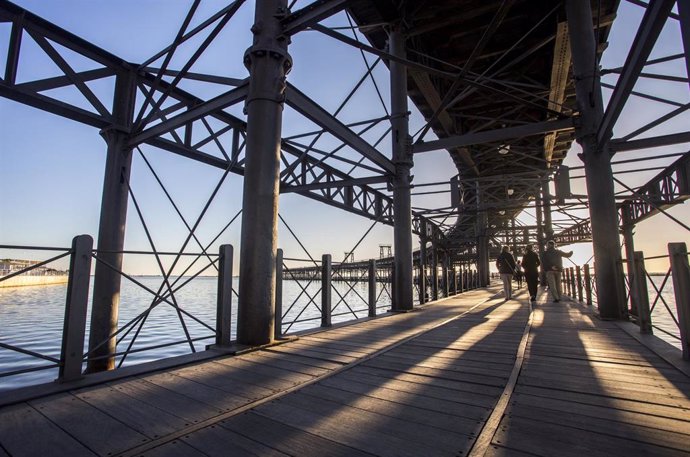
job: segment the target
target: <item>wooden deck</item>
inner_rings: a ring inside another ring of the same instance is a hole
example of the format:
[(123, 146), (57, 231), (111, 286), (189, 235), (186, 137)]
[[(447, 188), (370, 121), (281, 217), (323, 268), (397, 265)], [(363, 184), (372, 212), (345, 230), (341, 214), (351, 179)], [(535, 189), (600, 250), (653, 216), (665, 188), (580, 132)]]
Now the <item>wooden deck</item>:
[(440, 456), (444, 455), (541, 456), (690, 456), (690, 380), (688, 364), (677, 369), (626, 332), (621, 324), (597, 320), (582, 305), (571, 302), (547, 303), (544, 296), (532, 311), (522, 292), (515, 301), (492, 297), (496, 289), (469, 292), (406, 314), (398, 314), (304, 336), (298, 340), (235, 357), (224, 357), (163, 372), (155, 372), (0, 408), (0, 456), (296, 456)]

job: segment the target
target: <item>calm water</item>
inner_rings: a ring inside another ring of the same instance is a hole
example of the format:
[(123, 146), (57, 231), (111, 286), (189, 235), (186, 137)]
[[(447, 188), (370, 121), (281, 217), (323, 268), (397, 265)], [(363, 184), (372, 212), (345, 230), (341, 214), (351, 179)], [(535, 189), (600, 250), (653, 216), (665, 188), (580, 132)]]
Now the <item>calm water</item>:
[[(145, 312), (151, 306), (153, 294), (129, 281), (123, 282), (119, 320), (119, 327), (133, 327), (129, 333), (120, 335), (117, 351), (125, 351), (131, 343), (133, 352), (123, 360), (123, 366), (184, 354), (191, 352), (190, 344), (186, 341), (183, 323), (193, 340), (195, 351), (203, 350), (207, 344), (213, 343), (213, 330), (215, 323), (217, 282), (215, 278), (195, 278), (175, 293), (175, 300), (180, 308), (195, 317), (183, 314), (181, 318), (173, 307), (165, 303), (153, 307), (147, 317)], [(64, 312), (66, 285), (0, 289), (0, 343), (6, 343), (51, 357), (59, 358)], [(290, 281), (284, 281), (283, 310), (285, 314), (283, 332), (290, 333), (320, 326), (320, 284)], [(367, 316), (368, 283), (355, 283), (353, 290), (346, 283), (333, 283), (335, 289), (332, 294), (334, 323)], [(0, 374), (15, 370), (48, 365), (47, 361), (0, 347)], [(0, 391), (36, 383), (49, 382), (57, 377), (57, 368), (0, 378)], [(676, 336), (680, 333), (660, 300), (653, 311), (653, 324)], [(379, 312), (390, 307), (390, 296), (380, 283), (377, 291)], [(151, 290), (158, 291), (162, 281), (162, 277), (140, 277), (136, 279)], [(675, 313), (672, 285), (670, 279), (662, 292), (671, 309)], [(679, 348), (681, 342), (655, 329), (655, 334)], [(232, 335), (234, 339), (236, 327), (236, 309), (237, 297), (233, 295), (233, 316)], [(131, 342), (143, 320), (143, 324), (135, 341)], [(156, 349), (137, 352), (141, 349), (161, 345)], [(651, 303), (656, 295), (650, 285)], [(654, 276), (655, 283), (660, 284), (663, 278)], [(139, 316), (135, 326), (128, 325)], [(232, 285), (237, 289), (237, 277)], [(187, 279), (178, 281), (178, 286)]]
[[(217, 284), (216, 278), (200, 277), (190, 281), (174, 294), (177, 305), (184, 311), (181, 319), (174, 307), (166, 303), (159, 304), (146, 313), (152, 303), (153, 294), (126, 279), (122, 286), (118, 328), (132, 328), (128, 333), (124, 331), (119, 335), (118, 352), (126, 351), (131, 343), (132, 352), (122, 361), (124, 366), (190, 353), (192, 349), (185, 336), (185, 326), (196, 351), (204, 350), (205, 346), (214, 342)], [(0, 342), (59, 359), (66, 292), (66, 285), (13, 288), (0, 288)], [(301, 286), (295, 281), (284, 281), (283, 290), (284, 333), (290, 333), (320, 326), (320, 283), (302, 281)], [(356, 283), (352, 289), (346, 283), (333, 283), (332, 302), (332, 321), (336, 323), (367, 316), (368, 283)], [(49, 365), (51, 362), (0, 347), (0, 375), (11, 371)], [(57, 377), (57, 368), (0, 378), (0, 391), (25, 385), (51, 381)], [(136, 277), (136, 280), (157, 293), (161, 286), (162, 277)], [(390, 296), (380, 283), (377, 290), (379, 313), (390, 306)], [(233, 294), (232, 325), (232, 339), (236, 332), (237, 296)], [(237, 278), (233, 278), (233, 289), (237, 290)], [(183, 277), (173, 289), (188, 279)], [(155, 349), (139, 351), (153, 346), (162, 346)], [(142, 321), (141, 330), (132, 343)], [(90, 321), (90, 314), (87, 318), (87, 328)]]

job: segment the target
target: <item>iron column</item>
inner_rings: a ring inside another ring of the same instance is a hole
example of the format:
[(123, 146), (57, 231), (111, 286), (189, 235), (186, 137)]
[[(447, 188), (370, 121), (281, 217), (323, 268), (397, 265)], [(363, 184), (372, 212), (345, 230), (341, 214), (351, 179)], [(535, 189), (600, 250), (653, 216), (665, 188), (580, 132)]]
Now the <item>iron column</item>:
[(116, 339), (110, 337), (117, 331), (121, 281), (121, 275), (117, 270), (121, 270), (122, 264), (128, 199), (129, 185), (132, 157), (132, 149), (128, 144), (128, 138), (132, 125), (136, 90), (134, 74), (130, 72), (122, 72), (116, 78), (113, 106), (113, 124), (102, 130), (101, 134), (107, 143), (107, 151), (103, 184), (101, 209), (97, 245), (98, 257), (102, 262), (96, 262), (95, 270), (89, 338), (89, 355), (87, 367), (89, 373), (115, 369), (115, 357), (108, 355), (116, 353)]
[(613, 178), (607, 137), (600, 145), (597, 136), (604, 112), (595, 43), (590, 1), (567, 0), (566, 6), (573, 63), (573, 75), (575, 82), (577, 101), (581, 122), (576, 130), (577, 140), (582, 147), (591, 222), (599, 312), (602, 318), (621, 319), (624, 315), (624, 303), (623, 280), (618, 264), (620, 257), (620, 245), (618, 229), (618, 214), (615, 203)]
[[(407, 71), (405, 65), (395, 61), (390, 61), (391, 106), (392, 142), (392, 156), (396, 171), (393, 181), (394, 239), (395, 288), (393, 292), (396, 297), (393, 301), (395, 310), (411, 310), (413, 306), (413, 271), (412, 248), (411, 185), (410, 170), (413, 164), (409, 131), (407, 96)], [(389, 50), (392, 55), (406, 59), (405, 38), (401, 31), (400, 26), (396, 25), (389, 30)]]
[(277, 221), (279, 193), (279, 175), (282, 114), (286, 84), (285, 78), (291, 67), (291, 58), (287, 52), (288, 40), (281, 33), (280, 19), (287, 13), (287, 0), (264, 0), (256, 2), (253, 45), (245, 53), (244, 62), (250, 73), (249, 91), (246, 102), (247, 122), (246, 155), (243, 194), (243, 214), (242, 218), (237, 341), (242, 344), (257, 345), (270, 343), (274, 338), (275, 278), (275, 261), (277, 246)]
[(543, 179), (541, 185), (542, 195), (543, 213), (544, 235), (548, 241), (549, 240), (553, 239), (554, 233), (552, 221), (551, 206), (551, 196), (549, 187), (549, 183), (548, 179)]
[[(479, 278), (479, 286), (482, 287), (488, 286), (490, 282), (489, 259), (490, 254), (489, 249), (488, 222), (488, 215), (485, 209), (477, 212), (476, 228), (477, 240), (477, 267)], [(476, 185), (476, 199), (478, 207), (484, 202), (481, 194), (481, 189), (478, 182)]]

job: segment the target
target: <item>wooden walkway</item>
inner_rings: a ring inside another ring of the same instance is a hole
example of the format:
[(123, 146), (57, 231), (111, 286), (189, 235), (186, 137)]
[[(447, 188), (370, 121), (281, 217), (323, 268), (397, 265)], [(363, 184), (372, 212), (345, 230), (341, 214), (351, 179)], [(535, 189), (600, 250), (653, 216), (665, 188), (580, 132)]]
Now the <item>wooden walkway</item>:
[(0, 408), (0, 456), (301, 456), (454, 456), (477, 455), (504, 456), (690, 456), (690, 377), (646, 348), (616, 323), (599, 321), (576, 302), (546, 303), (544, 296), (532, 311), (522, 292), (515, 301), (491, 298), (496, 289), (465, 293), (410, 313), (394, 315), (304, 336), (295, 341), (238, 356), (220, 358), (163, 372), (151, 373)]

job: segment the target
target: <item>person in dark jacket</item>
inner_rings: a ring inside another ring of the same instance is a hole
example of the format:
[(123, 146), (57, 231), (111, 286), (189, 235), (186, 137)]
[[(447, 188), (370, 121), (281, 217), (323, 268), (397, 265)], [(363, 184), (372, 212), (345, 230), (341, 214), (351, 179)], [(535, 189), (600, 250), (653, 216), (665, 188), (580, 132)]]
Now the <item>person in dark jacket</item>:
[(546, 274), (547, 283), (554, 302), (559, 302), (561, 298), (561, 273), (563, 269), (562, 260), (563, 256), (567, 258), (573, 256), (573, 251), (567, 252), (556, 249), (554, 240), (549, 240), (547, 246), (542, 258), (542, 264)]
[(503, 283), (504, 292), (506, 301), (512, 297), (512, 279), (515, 269), (515, 259), (509, 251), (508, 246), (503, 246), (502, 251), (499, 255), (496, 261), (496, 266), (499, 271), (500, 276)]
[(532, 245), (527, 245), (525, 254), (523, 255), (522, 262), (522, 266), (531, 301), (535, 301), (538, 287), (539, 273), (539, 267), (541, 263), (538, 256), (534, 251)]

